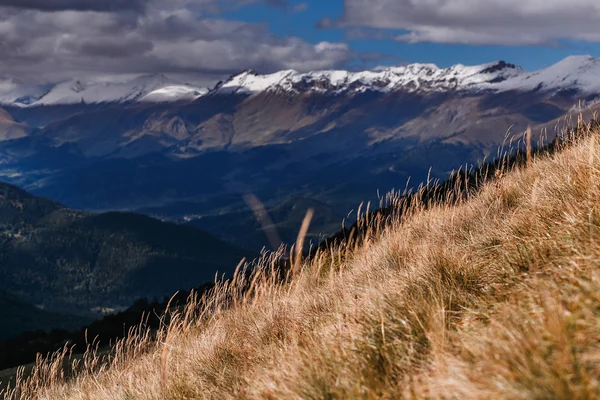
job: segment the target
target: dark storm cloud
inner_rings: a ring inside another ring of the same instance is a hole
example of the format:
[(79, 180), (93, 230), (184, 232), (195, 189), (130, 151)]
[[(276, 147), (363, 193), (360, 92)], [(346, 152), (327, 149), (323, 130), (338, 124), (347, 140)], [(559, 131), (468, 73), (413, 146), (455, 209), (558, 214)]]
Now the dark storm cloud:
[(132, 38), (124, 40), (117, 38), (101, 38), (90, 40), (66, 40), (61, 43), (61, 49), (75, 54), (89, 57), (112, 58), (119, 58), (134, 57), (142, 55), (152, 51), (154, 47), (153, 42), (139, 38)]
[[(117, 12), (104, 12), (97, 10), (54, 9), (50, 12), (32, 8), (0, 8), (0, 74), (30, 81), (50, 81), (79, 77), (94, 77), (100, 75), (119, 75), (161, 72), (194, 74), (206, 79), (219, 77), (248, 68), (253, 68), (263, 72), (270, 72), (281, 69), (296, 69), (301, 71), (342, 67), (354, 55), (346, 44), (324, 42), (312, 45), (297, 37), (278, 37), (270, 32), (267, 25), (229, 20), (206, 14), (216, 6), (239, 6), (257, 1), (251, 0), (175, 0), (165, 1), (151, 0), (142, 12), (121, 11)], [(146, 3), (137, 2), (139, 8)], [(0, 0), (6, 6), (8, 1)], [(60, 4), (55, 0), (55, 8)]]
[(323, 28), (336, 26), (376, 28), (402, 30), (407, 32), (396, 36), (396, 40), (410, 43), (427, 42), (473, 44), (514, 45), (554, 45), (558, 40), (567, 39), (600, 42), (600, 31), (597, 24), (600, 19), (600, 3), (596, 0), (412, 0), (344, 0), (344, 14), (337, 22), (325, 18), (319, 26)]
[(85, 11), (93, 11), (108, 12), (126, 10), (133, 10), (140, 11), (144, 9), (149, 0), (0, 0), (0, 7), (6, 7), (44, 11), (64, 11), (68, 10)]

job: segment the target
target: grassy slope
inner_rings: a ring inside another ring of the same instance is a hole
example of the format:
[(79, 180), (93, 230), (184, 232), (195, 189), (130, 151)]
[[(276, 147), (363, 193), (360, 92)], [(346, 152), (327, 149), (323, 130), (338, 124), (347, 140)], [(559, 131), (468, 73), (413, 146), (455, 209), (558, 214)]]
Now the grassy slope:
[(101, 373), (85, 373), (72, 383), (52, 379), (52, 366), (38, 369), (38, 375), (23, 387), (23, 395), (48, 399), (83, 399), (244, 398), (263, 399), (432, 398), (529, 399), (598, 398), (600, 394), (600, 288), (599, 279), (600, 247), (600, 148), (594, 136), (553, 156), (540, 157), (528, 167), (505, 173), (459, 205), (440, 205), (427, 209), (414, 209), (414, 214), (356, 247), (348, 246), (324, 253), (309, 265), (295, 265), (293, 279), (286, 285), (275, 284), (267, 272), (255, 272), (250, 295), (240, 297), (229, 310), (216, 306), (230, 292), (236, 293), (243, 282), (221, 288), (203, 310), (203, 318), (193, 318), (193, 312), (173, 323), (157, 345), (140, 338), (123, 345), (111, 368)]

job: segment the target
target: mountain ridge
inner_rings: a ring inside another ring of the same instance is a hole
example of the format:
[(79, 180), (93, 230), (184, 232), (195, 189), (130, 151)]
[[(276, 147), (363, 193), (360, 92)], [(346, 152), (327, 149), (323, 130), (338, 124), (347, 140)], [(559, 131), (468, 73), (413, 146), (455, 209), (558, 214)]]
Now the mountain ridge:
[(553, 90), (568, 87), (575, 87), (579, 90), (589, 92), (600, 91), (600, 81), (597, 77), (600, 70), (600, 60), (589, 56), (570, 56), (551, 66), (537, 71), (528, 72), (515, 65), (502, 60), (473, 66), (458, 64), (443, 69), (433, 64), (416, 63), (393, 67), (383, 67), (357, 72), (341, 70), (327, 70), (302, 73), (292, 70), (285, 70), (267, 74), (259, 74), (252, 70), (245, 70), (218, 83), (212, 89), (202, 88), (168, 78), (165, 74), (142, 75), (129, 81), (89, 83), (77, 79), (57, 84), (47, 89), (48, 85), (22, 85), (22, 91), (19, 84), (12, 80), (5, 81), (9, 89), (0, 92), (0, 104), (24, 107), (32, 107), (83, 103), (88, 104), (141, 102), (159, 103), (164, 102), (193, 101), (205, 95), (242, 94), (248, 95), (268, 91), (282, 91), (292, 93), (315, 92), (335, 94), (370, 91), (380, 92), (403, 91), (411, 92), (452, 91), (478, 92), (483, 91), (535, 90), (548, 83), (544, 90)]

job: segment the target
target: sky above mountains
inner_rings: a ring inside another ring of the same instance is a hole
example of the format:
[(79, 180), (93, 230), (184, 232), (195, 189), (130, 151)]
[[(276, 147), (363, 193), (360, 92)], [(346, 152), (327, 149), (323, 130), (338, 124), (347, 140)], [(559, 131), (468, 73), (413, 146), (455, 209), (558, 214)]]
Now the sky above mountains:
[(531, 70), (547, 66), (569, 55), (580, 54), (600, 55), (600, 30), (596, 27), (600, 16), (600, 5), (594, 0), (222, 0), (0, 0), (0, 76), (36, 83), (64, 80), (72, 78), (103, 79), (128, 78), (134, 75), (162, 72), (207, 85), (243, 69), (251, 68), (264, 73), (282, 69), (305, 71), (319, 69), (360, 69), (416, 62), (435, 63), (443, 67), (458, 63), (477, 64), (503, 59)]

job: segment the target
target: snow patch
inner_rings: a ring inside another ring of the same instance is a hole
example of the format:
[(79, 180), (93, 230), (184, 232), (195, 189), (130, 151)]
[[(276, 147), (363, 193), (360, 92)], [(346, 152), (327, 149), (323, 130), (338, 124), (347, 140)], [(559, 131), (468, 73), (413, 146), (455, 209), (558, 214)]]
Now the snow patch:
[(155, 103), (172, 102), (188, 100), (192, 101), (207, 94), (210, 90), (206, 88), (200, 88), (183, 85), (171, 85), (173, 86), (168, 86), (152, 91), (140, 99), (140, 102), (150, 102)]

